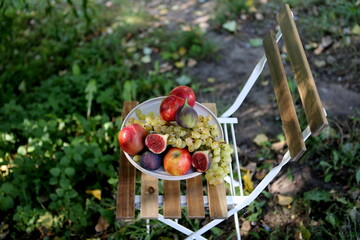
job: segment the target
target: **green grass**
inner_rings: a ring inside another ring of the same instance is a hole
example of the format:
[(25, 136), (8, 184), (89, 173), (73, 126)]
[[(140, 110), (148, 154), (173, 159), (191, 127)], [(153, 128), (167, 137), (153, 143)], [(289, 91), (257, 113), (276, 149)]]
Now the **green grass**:
[(360, 22), (360, 12), (358, 4), (355, 0), (309, 0), (305, 1), (293, 0), (283, 0), (284, 3), (288, 3), (291, 7), (296, 9), (296, 13), (301, 16), (301, 15), (305, 14), (309, 17), (304, 18), (300, 16), (300, 25), (308, 26), (310, 25), (313, 27), (305, 29), (306, 38), (312, 41), (318, 40), (325, 36), (330, 36), (336, 39), (340, 38), (343, 39), (343, 44), (346, 44), (347, 38), (351, 35), (351, 31), (354, 26)]
[[(0, 85), (0, 164), (2, 168), (0, 176), (0, 210), (2, 218), (1, 233), (9, 231), (6, 235), (10, 238), (42, 238), (46, 236), (57, 236), (83, 238), (97, 236), (94, 228), (100, 216), (106, 219), (110, 225), (108, 229), (109, 237), (117, 239), (143, 235), (145, 239), (144, 221), (122, 224), (115, 221), (114, 211), (116, 204), (115, 194), (117, 185), (117, 161), (119, 152), (116, 136), (121, 124), (122, 101), (129, 100), (143, 101), (156, 96), (167, 94), (176, 84), (175, 80), (181, 72), (171, 71), (159, 72), (159, 64), (169, 60), (151, 53), (151, 49), (159, 48), (172, 54), (178, 53), (180, 47), (186, 47), (186, 54), (178, 57), (177, 62), (188, 58), (203, 59), (214, 53), (214, 48), (198, 30), (170, 32), (159, 35), (148, 30), (154, 19), (141, 8), (130, 8), (129, 3), (124, 1), (114, 1), (111, 7), (106, 7), (106, 1), (58, 1), (40, 4), (35, 1), (24, 1), (2, 2), (0, 6), (1, 19), (0, 44)], [(173, 236), (162, 226), (152, 234)], [(175, 44), (163, 44), (160, 38), (165, 36), (176, 40)], [(101, 190), (101, 200), (88, 193), (89, 190)], [(150, 56), (150, 61), (143, 61), (146, 55)]]
[[(152, 27), (155, 19), (142, 8), (126, 1), (112, 1), (112, 6), (107, 6), (105, 1), (82, 1), (61, 0), (40, 2), (19, 0), (0, 2), (0, 143), (0, 233), (11, 239), (53, 238), (60, 236), (67, 238), (88, 238), (131, 239), (135, 236), (144, 239), (165, 237), (174, 238), (183, 236), (160, 223), (152, 221), (152, 235), (147, 236), (144, 229), (145, 221), (137, 219), (128, 223), (115, 221), (116, 194), (119, 151), (116, 136), (121, 124), (122, 101), (129, 100), (143, 101), (156, 96), (167, 94), (169, 90), (180, 82), (185, 82), (200, 91), (199, 84), (183, 75), (186, 64), (192, 59), (199, 61), (213, 58), (219, 48), (194, 26), (188, 31), (177, 30), (170, 32), (164, 27)], [(359, 185), (360, 178), (359, 157), (360, 118), (358, 114), (342, 125), (332, 121), (330, 130), (317, 139), (313, 139), (307, 161), (313, 161), (314, 170), (323, 181), (348, 188), (334, 193), (327, 189), (315, 198), (307, 193), (297, 198), (298, 206), (311, 212), (309, 221), (303, 224), (316, 239), (351, 239), (358, 235), (359, 222), (355, 221), (357, 202), (351, 197)], [(298, 2), (296, 6), (303, 11), (309, 6), (316, 5), (326, 24), (319, 26), (321, 34), (342, 34), (331, 29), (333, 19), (339, 19), (351, 27), (358, 19), (358, 11), (353, 11), (353, 0), (338, 6), (327, 0), (323, 7), (320, 0), (306, 3)], [(220, 1), (218, 20), (222, 23), (234, 19), (239, 11), (247, 11), (249, 1)], [(267, 193), (266, 198), (260, 198), (248, 208), (248, 219), (260, 222), (266, 212), (262, 207), (273, 200)], [(252, 239), (288, 236), (281, 229), (268, 232), (259, 226), (251, 235)], [(97, 233), (94, 229), (101, 215), (110, 224), (105, 233)], [(269, 141), (258, 153), (258, 157), (273, 157), (277, 155), (271, 150)], [(182, 224), (199, 228), (202, 224), (199, 220), (182, 219)], [(207, 236), (220, 239), (225, 233), (221, 227), (215, 229)], [(101, 200), (90, 192), (94, 190), (101, 190)], [(299, 230), (302, 226), (292, 226), (289, 235)], [(161, 69), (165, 62), (172, 70)], [(310, 221), (319, 222), (315, 227)]]

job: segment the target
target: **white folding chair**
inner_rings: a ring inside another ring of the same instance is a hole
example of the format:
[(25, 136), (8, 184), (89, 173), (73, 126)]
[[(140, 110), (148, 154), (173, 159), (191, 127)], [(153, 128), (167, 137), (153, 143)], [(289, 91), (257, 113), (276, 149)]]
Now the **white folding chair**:
[[(164, 190), (163, 195), (159, 194), (158, 179), (142, 174), (141, 179), (141, 195), (135, 195), (135, 169), (126, 159), (122, 152), (120, 160), (120, 165), (117, 208), (116, 213), (117, 219), (128, 219), (134, 218), (134, 208), (140, 209), (140, 217), (147, 219), (156, 219), (187, 235), (187, 239), (205, 239), (201, 235), (230, 217), (234, 215), (236, 234), (240, 240), (240, 225), (238, 217), (238, 212), (253, 202), (277, 175), (285, 164), (291, 161), (295, 161), (301, 157), (306, 150), (305, 142), (311, 135), (316, 136), (328, 125), (325, 111), (322, 106), (312, 74), (289, 6), (285, 4), (277, 18), (280, 28), (276, 35), (271, 30), (264, 39), (265, 54), (258, 63), (240, 93), (231, 107), (221, 115), (218, 119), (222, 125), (226, 141), (232, 144), (235, 150), (230, 168), (230, 175), (225, 179), (225, 183), (214, 186), (207, 184), (207, 196), (203, 196), (203, 180), (201, 176), (186, 180), (186, 195), (180, 195), (180, 181), (164, 181)], [(268, 63), (278, 107), (288, 148), (281, 162), (269, 172), (249, 195), (245, 196), (241, 177), (239, 156), (238, 156), (235, 130), (238, 119), (232, 116), (240, 107), (263, 70), (267, 61)], [(281, 37), (283, 37), (299, 92), (308, 123), (307, 127), (302, 131), (296, 114), (277, 43)], [(210, 218), (214, 219), (196, 231), (191, 230), (178, 223), (176, 219), (181, 218), (181, 207), (187, 208), (187, 214), (189, 218), (204, 218), (205, 214), (204, 209), (209, 209)], [(137, 103), (135, 102), (125, 102), (123, 112), (123, 118)], [(210, 109), (216, 113), (216, 104), (205, 104)], [(230, 186), (230, 195), (226, 196), (226, 183)], [(163, 214), (159, 214), (159, 207), (163, 207)], [(150, 231), (149, 224), (146, 229)]]

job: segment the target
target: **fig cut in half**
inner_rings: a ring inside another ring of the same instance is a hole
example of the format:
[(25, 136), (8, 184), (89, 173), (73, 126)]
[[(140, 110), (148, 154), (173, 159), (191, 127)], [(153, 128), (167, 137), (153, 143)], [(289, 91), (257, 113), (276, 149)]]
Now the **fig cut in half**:
[(210, 154), (209, 156), (210, 151), (206, 150), (207, 151), (198, 151), (192, 154), (192, 166), (199, 172), (206, 172), (210, 167), (211, 163), (210, 158)]
[(167, 147), (167, 139), (169, 135), (167, 133), (166, 135), (155, 133), (150, 133), (145, 139), (145, 144), (150, 151), (156, 154), (159, 154), (165, 151)]

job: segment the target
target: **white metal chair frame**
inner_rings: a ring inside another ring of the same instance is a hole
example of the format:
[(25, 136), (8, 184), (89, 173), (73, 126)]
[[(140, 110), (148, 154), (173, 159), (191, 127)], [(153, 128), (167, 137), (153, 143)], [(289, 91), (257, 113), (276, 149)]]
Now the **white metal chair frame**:
[[(238, 123), (238, 119), (231, 116), (239, 109), (243, 102), (262, 72), (267, 61), (265, 53), (264, 55), (257, 64), (240, 93), (231, 107), (221, 115), (218, 119), (224, 129), (225, 141), (232, 143), (234, 150), (234, 158), (233, 163), (230, 164), (230, 175), (224, 180), (230, 184), (230, 188), (231, 196), (226, 196), (228, 208), (228, 218), (234, 215), (235, 221), (235, 226), (237, 238), (241, 239), (238, 215), (238, 211), (244, 208), (256, 199), (275, 177), (279, 173), (283, 166), (287, 164), (291, 159), (290, 153), (288, 150), (284, 155), (280, 164), (273, 168), (248, 196), (244, 196), (242, 181), (240, 171), (240, 164), (238, 154), (236, 150), (237, 146), (235, 134), (234, 125)], [(186, 239), (205, 239), (201, 235), (222, 222), (227, 219), (215, 219), (210, 222), (195, 232), (179, 224), (177, 220), (165, 219), (163, 215), (159, 214), (157, 220), (162, 222), (179, 231), (188, 236)], [(302, 135), (304, 142), (312, 135), (309, 125), (302, 131)], [(141, 195), (135, 195), (135, 207), (140, 210), (141, 199)], [(186, 196), (181, 195), (181, 206), (186, 207), (187, 203)], [(282, 36), (280, 29), (276, 35), (276, 42), (278, 42)], [(163, 196), (159, 196), (158, 201), (159, 206), (163, 206)], [(204, 203), (205, 207), (208, 207), (208, 197), (204, 195)], [(234, 179), (234, 174), (233, 170), (237, 171), (238, 179)], [(149, 220), (147, 220), (147, 231), (150, 232)], [(236, 195), (236, 188), (238, 188), (240, 195)], [(232, 164), (236, 166), (233, 168)]]

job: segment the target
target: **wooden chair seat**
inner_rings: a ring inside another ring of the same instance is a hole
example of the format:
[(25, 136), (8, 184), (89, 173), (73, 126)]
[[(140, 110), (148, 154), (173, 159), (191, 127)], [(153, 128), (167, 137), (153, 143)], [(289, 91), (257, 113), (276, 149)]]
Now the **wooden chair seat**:
[[(228, 215), (227, 200), (226, 198), (225, 183), (214, 186), (204, 184), (203, 175), (186, 180), (186, 186), (183, 190), (186, 194), (181, 197), (181, 187), (180, 181), (160, 180), (141, 172), (141, 179), (139, 188), (141, 189), (140, 199), (136, 199), (135, 190), (138, 187), (136, 183), (136, 169), (127, 159), (121, 149), (119, 164), (120, 165), (116, 215), (117, 219), (135, 219), (135, 207), (138, 202), (140, 206), (140, 217), (144, 219), (158, 219), (161, 207), (163, 210), (163, 217), (166, 219), (180, 219), (182, 214), (181, 208), (182, 204), (187, 206), (187, 217), (192, 218), (205, 218), (205, 207), (209, 207), (209, 214), (212, 219), (225, 219)], [(122, 118), (125, 118), (130, 111), (140, 103), (137, 102), (125, 102), (123, 107)], [(216, 104), (205, 103), (203, 104), (216, 114)], [(159, 192), (159, 184), (163, 184), (163, 190)], [(204, 196), (204, 187), (206, 194)]]

